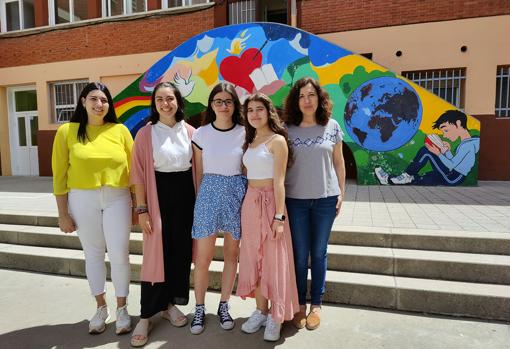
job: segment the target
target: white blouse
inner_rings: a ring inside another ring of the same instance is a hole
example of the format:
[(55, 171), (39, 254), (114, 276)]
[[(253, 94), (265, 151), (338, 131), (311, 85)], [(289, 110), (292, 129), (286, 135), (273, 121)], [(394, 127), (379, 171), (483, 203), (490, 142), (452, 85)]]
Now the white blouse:
[(186, 171), (191, 167), (192, 151), (191, 141), (188, 135), (188, 132), (183, 120), (182, 120), (171, 127), (159, 122), (152, 126), (152, 141), (154, 165), (154, 169), (159, 172), (175, 172)]

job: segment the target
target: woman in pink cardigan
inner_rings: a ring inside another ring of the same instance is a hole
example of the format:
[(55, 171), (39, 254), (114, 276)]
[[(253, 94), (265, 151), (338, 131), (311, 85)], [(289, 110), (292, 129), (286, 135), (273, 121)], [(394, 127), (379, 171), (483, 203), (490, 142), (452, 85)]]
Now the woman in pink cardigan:
[(151, 113), (148, 124), (139, 130), (135, 140), (132, 159), (131, 182), (135, 187), (137, 205), (136, 210), (139, 216), (139, 223), (143, 233), (143, 261), (141, 271), (141, 318), (132, 334), (131, 345), (142, 346), (147, 343), (152, 324), (150, 318), (158, 312), (174, 326), (181, 327), (187, 323), (187, 317), (175, 306), (188, 304), (189, 293), (189, 279), (192, 256), (192, 243), (191, 234), (195, 196), (195, 185), (191, 139), (194, 128), (184, 121), (183, 100), (179, 90), (169, 81), (157, 84), (151, 96)]

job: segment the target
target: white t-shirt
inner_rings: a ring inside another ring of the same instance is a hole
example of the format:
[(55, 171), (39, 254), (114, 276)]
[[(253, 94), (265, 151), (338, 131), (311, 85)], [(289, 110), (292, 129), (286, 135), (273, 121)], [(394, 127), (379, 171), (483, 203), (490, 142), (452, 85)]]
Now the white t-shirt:
[(242, 173), (241, 168), (241, 162), (243, 154), (242, 147), (245, 140), (245, 128), (237, 124), (227, 130), (218, 129), (211, 123), (197, 129), (193, 134), (192, 141), (198, 148), (202, 150), (202, 155), (203, 173), (217, 174), (227, 176), (238, 175)]
[(171, 127), (159, 122), (152, 126), (152, 133), (151, 131), (154, 165), (154, 169), (159, 172), (175, 172), (186, 171), (191, 167), (192, 151), (191, 142), (188, 135), (188, 132), (183, 120)]

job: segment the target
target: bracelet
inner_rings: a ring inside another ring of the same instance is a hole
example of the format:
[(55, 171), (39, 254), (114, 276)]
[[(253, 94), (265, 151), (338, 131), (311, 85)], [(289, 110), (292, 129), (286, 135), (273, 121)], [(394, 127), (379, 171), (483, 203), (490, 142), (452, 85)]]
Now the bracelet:
[(143, 205), (142, 205), (135, 207), (135, 212), (138, 214), (148, 213), (148, 209), (147, 206)]

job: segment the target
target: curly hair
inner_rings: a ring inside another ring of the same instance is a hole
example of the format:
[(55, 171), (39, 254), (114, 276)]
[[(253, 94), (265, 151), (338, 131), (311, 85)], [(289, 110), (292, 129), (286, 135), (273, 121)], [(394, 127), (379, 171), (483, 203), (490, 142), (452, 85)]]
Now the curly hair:
[(86, 99), (89, 93), (96, 90), (102, 91), (105, 95), (107, 99), (108, 103), (108, 110), (106, 114), (103, 119), (105, 123), (118, 123), (118, 121), (114, 106), (113, 100), (111, 94), (106, 86), (100, 82), (91, 82), (86, 85), (81, 92), (74, 112), (69, 122), (79, 123), (77, 134), (77, 138), (81, 143), (85, 143), (86, 139), (88, 139), (86, 132), (86, 127), (88, 123), (88, 115), (85, 107), (82, 100)]
[(299, 107), (300, 89), (309, 84), (311, 84), (314, 88), (318, 97), (318, 106), (315, 114), (316, 122), (320, 125), (325, 126), (328, 122), (331, 116), (332, 104), (330, 100), (329, 95), (314, 78), (306, 77), (300, 79), (294, 83), (284, 103), (284, 119), (287, 124), (299, 126), (303, 119), (303, 115)]
[(171, 82), (160, 82), (155, 86), (151, 96), (151, 105), (150, 110), (151, 112), (149, 116), (147, 121), (152, 124), (156, 124), (159, 120), (160, 116), (157, 110), (155, 100), (157, 91), (162, 88), (170, 88), (173, 92), (176, 99), (177, 104), (178, 108), (175, 114), (175, 119), (177, 123), (185, 118), (184, 109), (184, 101), (179, 89)]
[(234, 111), (232, 115), (232, 121), (236, 124), (243, 125), (241, 113), (241, 104), (238, 96), (233, 85), (227, 82), (220, 82), (212, 89), (209, 95), (208, 101), (208, 105), (203, 118), (202, 122), (202, 126), (212, 123), (216, 119), (216, 115), (212, 107), (212, 102), (216, 94), (223, 92), (229, 93), (232, 97), (234, 104)]
[(243, 152), (245, 152), (256, 136), (256, 129), (248, 123), (247, 112), (249, 103), (254, 101), (261, 102), (264, 106), (268, 115), (268, 127), (276, 134), (282, 135), (286, 140), (288, 148), (287, 168), (291, 166), (293, 162), (293, 150), (289, 143), (287, 130), (285, 127), (283, 122), (279, 116), (274, 105), (269, 97), (262, 93), (258, 92), (251, 95), (244, 101), (243, 110), (244, 119), (246, 120), (245, 125), (246, 134), (243, 146)]

